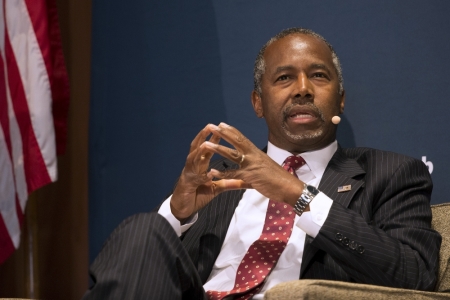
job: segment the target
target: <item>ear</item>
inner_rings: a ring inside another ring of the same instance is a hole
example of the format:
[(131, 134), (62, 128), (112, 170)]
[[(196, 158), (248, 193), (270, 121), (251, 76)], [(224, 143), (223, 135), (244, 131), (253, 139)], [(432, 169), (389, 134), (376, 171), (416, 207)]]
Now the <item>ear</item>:
[(343, 90), (340, 101), (340, 114), (343, 114), (344, 110), (345, 102), (345, 90)]
[(260, 95), (254, 90), (253, 90), (251, 95), (251, 99), (254, 110), (257, 116), (257, 117), (262, 118), (264, 117), (263, 109), (262, 105), (262, 101)]

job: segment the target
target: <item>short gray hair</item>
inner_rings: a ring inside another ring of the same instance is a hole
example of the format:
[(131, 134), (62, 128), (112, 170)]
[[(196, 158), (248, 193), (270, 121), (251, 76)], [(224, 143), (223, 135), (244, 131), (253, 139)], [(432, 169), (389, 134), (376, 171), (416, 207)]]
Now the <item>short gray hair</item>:
[(331, 44), (327, 41), (320, 35), (309, 29), (295, 27), (293, 28), (289, 28), (282, 31), (270, 39), (260, 50), (256, 58), (254, 66), (254, 89), (260, 96), (262, 92), (261, 85), (262, 76), (265, 72), (265, 64), (264, 55), (265, 51), (269, 45), (278, 40), (287, 36), (295, 34), (303, 34), (313, 36), (326, 43), (330, 50), (331, 51), (332, 59), (338, 78), (339, 82), (339, 88), (338, 92), (341, 96), (343, 92), (343, 80), (341, 64), (339, 59)]

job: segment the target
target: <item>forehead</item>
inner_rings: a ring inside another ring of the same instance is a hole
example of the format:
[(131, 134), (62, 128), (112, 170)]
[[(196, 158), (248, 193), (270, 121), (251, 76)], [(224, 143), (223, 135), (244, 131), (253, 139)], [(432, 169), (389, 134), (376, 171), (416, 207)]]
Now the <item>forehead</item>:
[(274, 42), (268, 46), (264, 54), (265, 63), (267, 69), (278, 66), (302, 63), (318, 63), (328, 65), (331, 69), (333, 66), (331, 51), (325, 42), (311, 35), (299, 34), (293, 34), (282, 38)]

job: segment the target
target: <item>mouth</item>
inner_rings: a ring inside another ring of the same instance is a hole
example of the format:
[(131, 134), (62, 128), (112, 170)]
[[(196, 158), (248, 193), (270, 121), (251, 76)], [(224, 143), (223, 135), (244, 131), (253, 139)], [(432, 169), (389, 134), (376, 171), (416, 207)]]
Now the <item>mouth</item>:
[(309, 124), (321, 119), (320, 117), (320, 113), (315, 107), (307, 106), (302, 105), (304, 106), (295, 105), (294, 107), (288, 107), (286, 111), (285, 112), (285, 119), (287, 123), (296, 124)]

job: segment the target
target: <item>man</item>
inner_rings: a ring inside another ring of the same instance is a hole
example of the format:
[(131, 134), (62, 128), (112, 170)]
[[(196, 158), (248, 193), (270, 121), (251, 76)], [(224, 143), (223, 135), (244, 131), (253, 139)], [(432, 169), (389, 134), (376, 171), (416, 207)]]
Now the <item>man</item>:
[[(95, 283), (85, 298), (188, 299), (221, 299), (225, 297), (244, 299), (262, 299), (264, 292), (277, 283), (300, 278), (328, 279), (423, 290), (433, 290), (436, 279), (440, 235), (430, 229), (431, 215), (429, 204), (432, 187), (431, 179), (424, 163), (398, 154), (365, 148), (341, 149), (336, 141), (336, 125), (330, 120), (343, 112), (345, 99), (339, 60), (331, 46), (320, 36), (310, 30), (293, 28), (281, 32), (262, 48), (255, 64), (255, 88), (252, 94), (252, 103), (257, 116), (265, 118), (269, 130), (268, 147), (262, 152), (235, 128), (223, 123), (216, 125), (208, 124), (193, 140), (184, 168), (172, 195), (159, 208), (158, 213), (141, 214), (128, 219), (115, 230), (90, 270)], [(213, 153), (221, 155), (224, 159), (210, 163)], [(219, 145), (220, 138), (226, 140), (232, 147)]]

